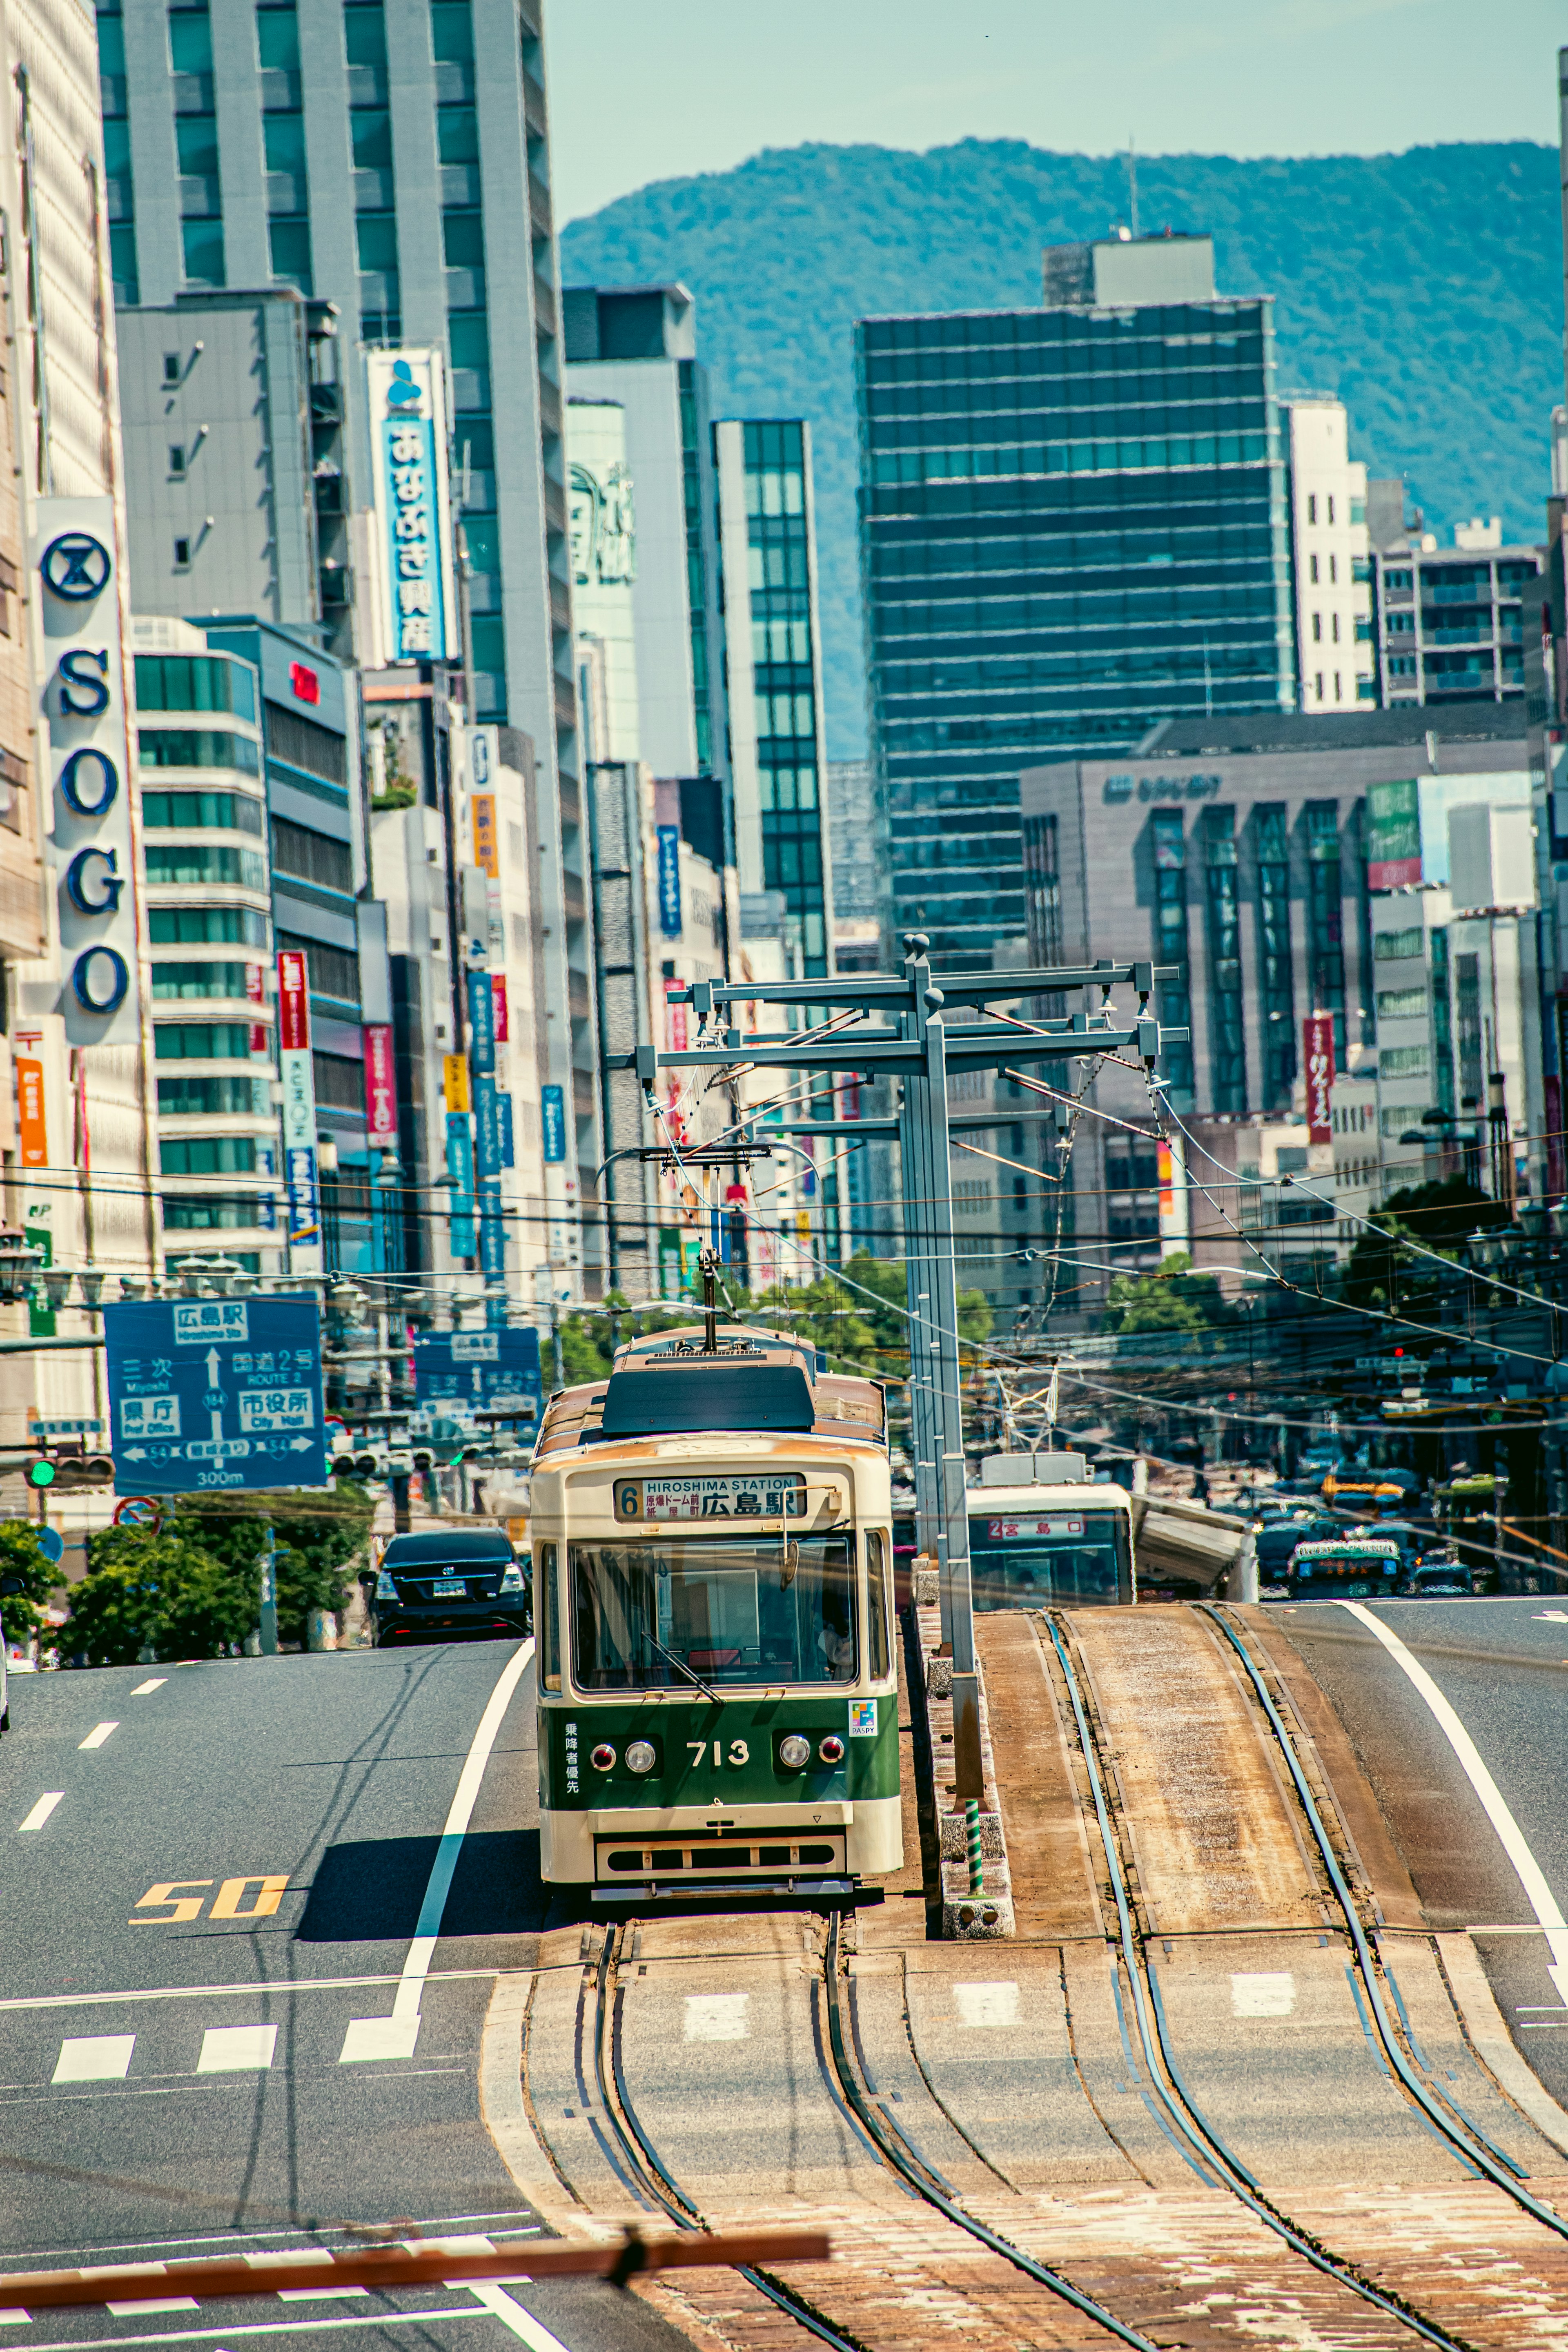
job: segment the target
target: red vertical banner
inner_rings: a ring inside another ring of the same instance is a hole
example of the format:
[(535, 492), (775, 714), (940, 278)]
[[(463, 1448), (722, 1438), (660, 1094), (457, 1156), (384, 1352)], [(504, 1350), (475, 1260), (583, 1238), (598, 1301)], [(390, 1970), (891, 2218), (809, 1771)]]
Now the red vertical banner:
[(510, 1031), (507, 988), (504, 972), (490, 975), (494, 1020), (494, 1039), (497, 1044), (510, 1043)]
[(1333, 1019), (1330, 1013), (1312, 1013), (1303, 1019), (1303, 1063), (1306, 1085), (1306, 1110), (1310, 1144), (1326, 1143), (1331, 1140), (1331, 1089), (1335, 1075)]
[[(264, 972), (261, 965), (248, 964), (246, 969), (246, 997), (252, 1004), (260, 1005), (265, 1003)], [(253, 1054), (266, 1052), (269, 1043), (268, 1028), (263, 1023), (252, 1023), (249, 1031), (249, 1051)]]
[(281, 1051), (310, 1051), (309, 983), (306, 956), (299, 950), (279, 950), (277, 957), (279, 996), (279, 1043)]
[(397, 1138), (397, 1112), (393, 1035), (391, 1024), (366, 1024), (363, 1029), (363, 1063), (368, 1147), (384, 1150), (395, 1150)]

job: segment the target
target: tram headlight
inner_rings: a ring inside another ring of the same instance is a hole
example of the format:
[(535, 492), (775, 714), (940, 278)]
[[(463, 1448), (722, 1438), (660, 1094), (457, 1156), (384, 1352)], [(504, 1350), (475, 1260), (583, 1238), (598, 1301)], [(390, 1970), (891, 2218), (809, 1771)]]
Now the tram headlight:
[(614, 1747), (605, 1741), (595, 1745), (590, 1754), (590, 1760), (595, 1769), (602, 1772), (608, 1772), (616, 1763), (616, 1752)]
[(822, 1762), (836, 1766), (842, 1761), (846, 1753), (844, 1740), (837, 1735), (829, 1734), (820, 1741), (817, 1751)]
[(809, 1739), (802, 1734), (787, 1734), (780, 1739), (778, 1749), (779, 1763), (786, 1769), (795, 1772), (804, 1769), (810, 1760), (811, 1750)]
[(638, 1738), (630, 1743), (626, 1752), (626, 1764), (631, 1772), (637, 1775), (646, 1775), (654, 1769), (658, 1761), (656, 1748), (650, 1741)]

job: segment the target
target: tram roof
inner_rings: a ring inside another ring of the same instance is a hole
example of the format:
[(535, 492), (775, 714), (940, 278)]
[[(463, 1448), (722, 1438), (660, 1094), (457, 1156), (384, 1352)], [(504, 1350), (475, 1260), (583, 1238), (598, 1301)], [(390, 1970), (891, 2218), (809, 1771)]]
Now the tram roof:
[(716, 1327), (716, 1349), (710, 1353), (706, 1347), (704, 1327), (700, 1324), (667, 1329), (635, 1338), (617, 1348), (613, 1360), (611, 1377), (630, 1370), (678, 1370), (700, 1364), (706, 1366), (795, 1365), (803, 1371), (808, 1383), (814, 1385), (816, 1375), (816, 1347), (789, 1332), (720, 1322)]

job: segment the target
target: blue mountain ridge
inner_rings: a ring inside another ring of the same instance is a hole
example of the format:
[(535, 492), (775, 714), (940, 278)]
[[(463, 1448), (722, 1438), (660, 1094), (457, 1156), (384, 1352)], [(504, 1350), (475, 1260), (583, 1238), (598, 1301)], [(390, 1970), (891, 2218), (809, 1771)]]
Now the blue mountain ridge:
[[(1563, 397), (1562, 247), (1556, 150), (1522, 142), (1419, 147), (1396, 154), (1253, 160), (1184, 154), (1139, 160), (1140, 226), (1213, 233), (1221, 292), (1274, 294), (1279, 389), (1337, 392), (1350, 409), (1352, 451), (1376, 475), (1402, 474), (1434, 530), (1475, 514), (1500, 514), (1506, 537), (1533, 541), (1542, 536), (1550, 409)], [(1128, 211), (1125, 160), (1050, 152), (1016, 141), (968, 140), (923, 153), (821, 143), (764, 152), (731, 171), (653, 184), (565, 227), (561, 236), (563, 283), (614, 285), (679, 279), (696, 295), (699, 351), (711, 372), (715, 415), (809, 416), (814, 436), (829, 750), (835, 759), (863, 754), (865, 725), (856, 525), (857, 467), (850, 327), (857, 318), (890, 313), (1028, 306), (1039, 302), (1041, 247), (1103, 234)]]

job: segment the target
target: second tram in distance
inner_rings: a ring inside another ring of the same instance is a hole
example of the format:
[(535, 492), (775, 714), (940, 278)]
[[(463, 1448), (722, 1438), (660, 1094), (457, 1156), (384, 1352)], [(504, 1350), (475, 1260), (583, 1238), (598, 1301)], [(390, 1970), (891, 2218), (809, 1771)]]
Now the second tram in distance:
[(814, 1349), (784, 1334), (713, 1324), (637, 1339), (616, 1351), (609, 1380), (565, 1391), (550, 1402), (533, 1460), (530, 1529), (534, 1577), (542, 1877), (584, 1885), (605, 1902), (767, 1888), (838, 1890), (898, 1869), (902, 1858), (889, 1477), (882, 1391), (873, 1381), (818, 1373)]

